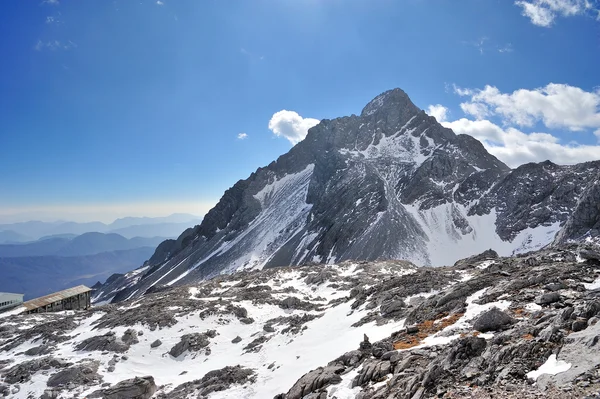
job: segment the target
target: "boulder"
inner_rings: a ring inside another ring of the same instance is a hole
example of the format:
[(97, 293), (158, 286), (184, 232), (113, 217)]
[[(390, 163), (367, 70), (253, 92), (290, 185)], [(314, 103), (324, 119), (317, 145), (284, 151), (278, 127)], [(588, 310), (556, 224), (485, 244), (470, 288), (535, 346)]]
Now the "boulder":
[(478, 316), (473, 324), (473, 328), (478, 331), (483, 332), (494, 331), (499, 330), (503, 327), (512, 324), (514, 321), (514, 319), (504, 312), (499, 309), (495, 307)]
[(535, 303), (539, 305), (546, 305), (551, 304), (557, 302), (561, 300), (560, 294), (556, 292), (550, 292), (548, 293), (542, 294), (542, 295), (537, 298), (536, 297)]
[(135, 377), (135, 378), (122, 381), (108, 388), (96, 391), (89, 396), (89, 398), (116, 399), (148, 399), (152, 397), (156, 391), (157, 387), (152, 376), (147, 376), (143, 377)]
[(169, 397), (178, 398), (185, 398), (190, 397), (205, 398), (210, 394), (214, 392), (223, 391), (229, 388), (232, 384), (237, 384), (241, 385), (255, 382), (256, 378), (255, 372), (251, 369), (237, 365), (232, 367), (228, 366), (221, 369), (209, 371), (201, 379), (187, 382), (175, 388), (169, 395)]
[(180, 342), (170, 349), (169, 354), (174, 357), (178, 357), (182, 354), (187, 351), (197, 351), (209, 345), (209, 341), (205, 333), (195, 333), (191, 334), (187, 334), (182, 336)]
[(311, 393), (331, 384), (339, 384), (342, 380), (340, 374), (345, 371), (345, 367), (340, 365), (332, 365), (334, 366), (320, 367), (311, 371), (300, 378), (288, 392), (284, 397), (287, 399), (302, 399)]
[(85, 385), (94, 385), (103, 379), (97, 372), (100, 363), (96, 361), (92, 361), (75, 365), (51, 375), (46, 384), (49, 387), (63, 387), (68, 384), (72, 384), (76, 386)]
[(129, 345), (123, 342), (117, 341), (114, 332), (110, 332), (104, 335), (91, 337), (83, 341), (78, 345), (76, 346), (76, 350), (83, 351), (103, 351), (115, 352), (120, 353), (125, 352), (129, 349)]
[(158, 339), (151, 343), (151, 348), (156, 348), (162, 345), (162, 341)]

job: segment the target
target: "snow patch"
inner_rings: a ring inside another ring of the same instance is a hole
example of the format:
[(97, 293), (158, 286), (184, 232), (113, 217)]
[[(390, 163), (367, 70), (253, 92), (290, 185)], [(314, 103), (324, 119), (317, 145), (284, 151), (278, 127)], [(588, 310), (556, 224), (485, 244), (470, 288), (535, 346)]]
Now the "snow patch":
[(543, 374), (555, 375), (569, 370), (571, 368), (571, 364), (560, 360), (557, 360), (557, 356), (554, 354), (552, 354), (543, 365), (536, 370), (531, 371), (527, 373), (527, 377), (535, 380)]

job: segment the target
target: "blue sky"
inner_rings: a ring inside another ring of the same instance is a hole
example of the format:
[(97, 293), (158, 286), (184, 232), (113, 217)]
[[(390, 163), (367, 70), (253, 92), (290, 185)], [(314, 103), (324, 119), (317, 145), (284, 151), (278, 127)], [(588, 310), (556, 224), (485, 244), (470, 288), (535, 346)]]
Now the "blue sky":
[(7, 0), (0, 3), (0, 171), (0, 217), (20, 213), (22, 218), (109, 220), (126, 215), (158, 216), (178, 212), (205, 213), (230, 185), (289, 150), (317, 120), (357, 113), (375, 95), (397, 86), (405, 90), (415, 103), (458, 132), (481, 138), (490, 151), (512, 166), (549, 158), (561, 164), (600, 158), (600, 91), (600, 25), (596, 2), (581, 0), (403, 0), (308, 0), (234, 1), (157, 0), (73, 1), (62, 0), (28, 1)]

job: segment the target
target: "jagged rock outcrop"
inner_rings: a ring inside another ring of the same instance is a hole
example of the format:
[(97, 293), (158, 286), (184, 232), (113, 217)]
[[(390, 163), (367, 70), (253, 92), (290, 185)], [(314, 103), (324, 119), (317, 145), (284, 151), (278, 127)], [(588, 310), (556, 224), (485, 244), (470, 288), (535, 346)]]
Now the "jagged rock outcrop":
[[(275, 161), (232, 186), (198, 226), (187, 230), (176, 240), (164, 241), (143, 268), (128, 274), (99, 289), (97, 299), (117, 301), (166, 289), (166, 284), (183, 284), (241, 269), (295, 265), (313, 262), (329, 263), (346, 260), (407, 259), (419, 265), (447, 265), (490, 248), (503, 256), (538, 249), (553, 241), (563, 225), (561, 240), (598, 232), (597, 208), (599, 161), (561, 167), (548, 161), (523, 165), (513, 170), (488, 153), (480, 142), (470, 136), (456, 135), (416, 107), (402, 90), (394, 89), (379, 95), (357, 115), (322, 121), (310, 130), (305, 139)], [(315, 275), (315, 285), (324, 278)]]
[(144, 377), (135, 377), (135, 378), (122, 381), (108, 388), (94, 392), (88, 397), (92, 398), (113, 399), (148, 399), (152, 397), (157, 389), (153, 376), (146, 376)]

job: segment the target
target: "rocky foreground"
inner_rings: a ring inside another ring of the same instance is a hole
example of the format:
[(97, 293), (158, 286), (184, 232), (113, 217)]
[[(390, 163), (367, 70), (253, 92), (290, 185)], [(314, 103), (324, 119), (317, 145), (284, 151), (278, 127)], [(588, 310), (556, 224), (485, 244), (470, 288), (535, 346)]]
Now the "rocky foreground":
[(141, 298), (97, 307), (89, 311), (39, 315), (0, 315), (0, 396), (23, 398), (271, 398), (283, 399), (370, 398), (600, 398), (600, 248), (594, 243), (570, 244), (510, 258), (500, 258), (492, 251), (458, 262), (452, 267), (418, 268), (408, 262), (384, 261), (271, 269), (220, 276), (209, 281), (176, 288), (156, 286)]

